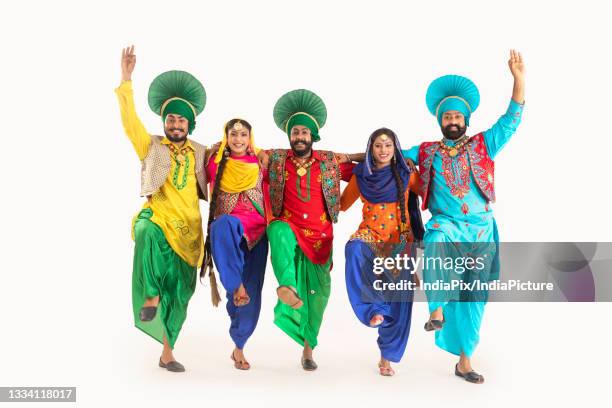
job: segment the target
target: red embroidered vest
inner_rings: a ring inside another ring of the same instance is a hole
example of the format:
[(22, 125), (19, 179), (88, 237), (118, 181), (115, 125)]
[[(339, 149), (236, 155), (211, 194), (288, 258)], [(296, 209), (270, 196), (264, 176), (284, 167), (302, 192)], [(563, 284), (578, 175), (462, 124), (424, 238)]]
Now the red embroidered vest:
[[(340, 206), (340, 179), (341, 175), (338, 163), (333, 153), (334, 152), (320, 150), (316, 151), (321, 159), (320, 164), (322, 183), (321, 183), (327, 211), (333, 223), (337, 223)], [(273, 217), (280, 217), (283, 207), (283, 197), (285, 181), (285, 163), (287, 156), (287, 150), (281, 149), (275, 149), (270, 153), (269, 172), (269, 189)]]
[[(472, 174), (480, 191), (489, 202), (495, 202), (494, 179), (494, 161), (489, 157), (484, 140), (484, 134), (480, 133), (472, 136), (466, 146), (469, 158), (470, 168)], [(422, 206), (423, 210), (427, 209), (428, 205), (429, 191), (432, 177), (433, 167), (432, 165), (435, 154), (439, 148), (439, 142), (425, 142), (420, 145), (419, 149), (418, 158), (421, 180), (421, 189), (420, 193), (423, 199)]]

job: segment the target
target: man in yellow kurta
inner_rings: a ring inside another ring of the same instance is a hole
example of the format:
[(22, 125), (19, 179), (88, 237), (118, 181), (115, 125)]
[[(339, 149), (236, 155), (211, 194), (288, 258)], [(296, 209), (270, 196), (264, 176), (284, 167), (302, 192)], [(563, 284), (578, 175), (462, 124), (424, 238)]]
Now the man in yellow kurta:
[(184, 71), (169, 71), (158, 76), (150, 86), (148, 99), (151, 109), (163, 118), (165, 137), (150, 135), (146, 130), (136, 114), (133, 98), (131, 75), (135, 66), (136, 59), (133, 46), (122, 50), (122, 82), (115, 91), (118, 97), (124, 129), (142, 163), (141, 182), (141, 196), (148, 198), (142, 209), (135, 217), (132, 230), (135, 243), (132, 282), (132, 297), (135, 326), (164, 345), (158, 366), (174, 372), (181, 372), (185, 370), (184, 366), (175, 360), (172, 350), (186, 317), (187, 306), (196, 286), (196, 271), (202, 252), (202, 227), (198, 199), (206, 199), (205, 147), (187, 138), (195, 126), (195, 118), (204, 108), (206, 97), (202, 84), (194, 77)]

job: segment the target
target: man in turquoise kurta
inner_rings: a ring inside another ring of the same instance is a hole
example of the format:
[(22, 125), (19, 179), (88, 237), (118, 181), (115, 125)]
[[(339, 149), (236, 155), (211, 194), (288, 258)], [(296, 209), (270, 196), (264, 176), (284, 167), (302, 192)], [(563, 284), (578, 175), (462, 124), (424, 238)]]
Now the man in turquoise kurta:
[[(490, 281), (497, 278), (499, 272), (497, 228), (490, 204), (495, 200), (494, 183), (494, 158), (515, 132), (521, 120), (524, 101), (524, 66), (521, 54), (511, 49), (508, 65), (514, 79), (513, 93), (507, 112), (488, 130), (470, 137), (465, 134), (472, 112), (479, 106), (479, 91), (469, 79), (454, 75), (443, 76), (433, 81), (428, 89), (426, 98), (429, 110), (438, 119), (444, 138), (440, 141), (423, 143), (403, 151), (404, 156), (418, 164), (422, 180), (421, 193), (423, 200), (423, 209), (428, 208), (433, 216), (426, 225), (424, 259), (472, 257), (485, 259), (482, 270), (477, 271), (473, 268), (466, 273), (455, 266), (453, 270), (434, 262), (424, 265), (424, 283), (454, 279)], [(484, 377), (472, 370), (471, 357), (478, 343), (480, 327), (487, 295), (483, 293), (458, 290), (446, 291), (431, 291), (427, 292), (431, 319), (424, 325), (426, 330), (435, 332), (436, 346), (461, 357), (455, 368), (455, 374), (472, 383), (484, 383)]]

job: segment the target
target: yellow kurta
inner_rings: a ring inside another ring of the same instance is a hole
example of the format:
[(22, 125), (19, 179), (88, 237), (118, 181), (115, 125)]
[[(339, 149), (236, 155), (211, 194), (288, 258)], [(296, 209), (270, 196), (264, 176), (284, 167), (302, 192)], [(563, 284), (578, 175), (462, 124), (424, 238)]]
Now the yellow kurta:
[[(181, 185), (185, 169), (185, 163), (179, 164), (171, 157), (171, 167), (168, 177), (158, 192), (149, 197), (143, 208), (149, 208), (154, 212), (151, 220), (161, 228), (171, 248), (186, 262), (193, 267), (199, 265), (202, 248), (202, 222), (197, 191), (197, 182), (195, 174), (195, 150), (188, 140), (184, 146), (189, 148), (187, 155), (190, 163), (185, 187), (179, 190), (173, 183), (173, 177), (178, 168), (177, 184)], [(115, 91), (119, 100), (122, 122), (126, 133), (133, 145), (138, 156), (141, 161), (147, 156), (151, 141), (151, 137), (136, 114), (131, 81), (122, 82)], [(161, 144), (172, 144), (165, 136)]]

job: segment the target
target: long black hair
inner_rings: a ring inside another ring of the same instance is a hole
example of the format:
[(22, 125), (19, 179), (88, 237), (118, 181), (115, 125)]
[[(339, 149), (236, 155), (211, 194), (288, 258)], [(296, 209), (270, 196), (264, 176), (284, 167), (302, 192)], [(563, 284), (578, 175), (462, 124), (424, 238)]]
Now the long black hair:
[[(206, 238), (204, 246), (204, 254), (202, 267), (200, 271), (200, 280), (204, 277), (208, 270), (211, 283), (211, 297), (214, 306), (217, 306), (220, 300), (220, 296), (217, 288), (216, 277), (215, 279), (210, 238), (210, 227), (215, 218), (215, 214), (217, 209), (217, 201), (219, 193), (221, 181), (226, 164), (231, 152), (228, 142), (226, 144), (222, 156), (217, 168), (213, 190), (211, 196), (209, 208), (209, 212), (206, 231)], [(236, 123), (240, 123), (247, 128), (250, 134), (252, 127), (246, 120), (236, 118), (228, 121), (225, 127), (224, 132), (226, 139), (228, 139), (228, 132)], [(214, 155), (212, 155), (209, 160), (214, 160)]]

